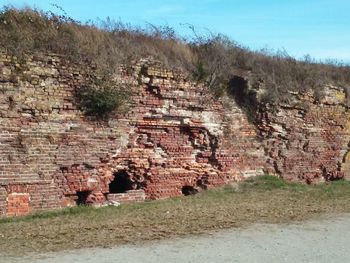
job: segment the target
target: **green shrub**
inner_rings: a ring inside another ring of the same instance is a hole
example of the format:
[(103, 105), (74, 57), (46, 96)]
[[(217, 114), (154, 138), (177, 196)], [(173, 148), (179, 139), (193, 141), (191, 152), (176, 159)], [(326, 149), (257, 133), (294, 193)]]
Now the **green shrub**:
[(105, 120), (109, 118), (111, 114), (119, 112), (125, 109), (128, 103), (129, 99), (129, 94), (127, 90), (116, 85), (116, 84), (109, 81), (98, 80), (94, 80), (93, 84), (79, 89), (76, 94), (78, 102), (81, 108), (85, 113), (87, 115), (101, 120)]

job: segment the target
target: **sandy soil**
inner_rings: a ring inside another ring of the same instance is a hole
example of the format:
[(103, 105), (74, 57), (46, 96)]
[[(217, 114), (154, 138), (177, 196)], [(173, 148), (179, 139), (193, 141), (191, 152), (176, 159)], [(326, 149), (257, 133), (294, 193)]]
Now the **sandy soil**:
[(350, 262), (349, 244), (350, 236), (350, 215), (340, 215), (321, 219), (294, 224), (284, 225), (255, 225), (246, 229), (227, 230), (196, 237), (162, 241), (143, 244), (122, 246), (109, 249), (96, 248), (37, 255), (19, 259), (2, 257), (1, 262), (40, 262), (45, 263), (80, 262), (88, 263), (93, 262), (105, 263), (113, 262), (126, 262), (130, 263), (139, 262), (145, 263), (152, 262), (165, 262), (169, 263), (188, 262), (194, 263), (199, 262), (286, 262), (313, 262), (317, 263), (328, 262)]

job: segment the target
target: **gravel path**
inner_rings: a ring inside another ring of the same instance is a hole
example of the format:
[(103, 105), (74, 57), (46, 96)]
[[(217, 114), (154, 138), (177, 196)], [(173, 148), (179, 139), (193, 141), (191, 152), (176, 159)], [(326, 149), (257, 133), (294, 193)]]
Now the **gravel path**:
[(317, 263), (328, 262), (350, 262), (350, 215), (341, 215), (336, 217), (304, 222), (299, 224), (281, 225), (256, 225), (247, 229), (233, 230), (227, 230), (203, 236), (155, 242), (138, 245), (130, 245), (107, 249), (98, 248), (31, 256), (30, 258), (14, 259), (2, 258), (0, 262), (32, 262), (49, 263), (78, 262), (85, 263), (96, 262), (100, 263), (119, 262), (134, 263), (138, 262), (147, 263), (164, 262), (168, 263), (189, 262), (193, 263), (200, 262), (250, 262), (313, 262)]

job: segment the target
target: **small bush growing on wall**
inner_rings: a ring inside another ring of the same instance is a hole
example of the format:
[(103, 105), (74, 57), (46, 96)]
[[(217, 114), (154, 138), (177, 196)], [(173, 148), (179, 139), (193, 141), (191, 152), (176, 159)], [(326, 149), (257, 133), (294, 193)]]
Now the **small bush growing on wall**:
[(109, 81), (101, 80), (94, 80), (93, 84), (89, 86), (83, 87), (78, 90), (76, 95), (81, 108), (86, 115), (94, 117), (98, 119), (107, 119), (111, 114), (122, 111), (128, 103), (129, 98), (129, 94), (127, 90), (116, 85), (116, 84)]

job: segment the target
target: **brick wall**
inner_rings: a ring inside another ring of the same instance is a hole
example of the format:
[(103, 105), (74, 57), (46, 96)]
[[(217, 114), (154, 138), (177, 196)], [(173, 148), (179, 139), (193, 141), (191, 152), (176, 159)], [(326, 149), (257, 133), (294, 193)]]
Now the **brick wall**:
[(30, 202), (30, 194), (28, 193), (12, 193), (7, 196), (7, 208), (6, 213), (8, 216), (12, 216), (25, 215), (31, 212), (31, 208), (29, 204)]
[[(70, 191), (69, 184), (74, 181), (60, 176), (64, 171), (83, 166), (95, 171), (105, 157), (114, 154), (121, 144), (123, 121), (112, 120), (106, 124), (102, 124), (86, 120), (83, 115), (76, 107), (74, 96), (75, 90), (84, 85), (88, 79), (87, 74), (78, 66), (72, 66), (57, 56), (32, 56), (20, 61), (13, 57), (0, 54), (0, 146), (0, 185), (4, 185), (0, 194), (0, 215), (4, 215), (6, 210), (2, 207), (8, 207), (8, 201), (3, 202), (2, 195), (5, 191), (9, 195), (13, 193), (30, 195), (29, 203), (31, 212), (46, 209), (54, 209), (73, 204), (70, 196), (81, 190), (79, 185)], [(84, 173), (79, 173), (76, 180), (80, 180)]]
[[(13, 207), (13, 203), (23, 202), (19, 209), (24, 213), (75, 205), (80, 202), (93, 203), (105, 203), (108, 194), (122, 194), (110, 192), (110, 183), (118, 179), (119, 174), (125, 174), (128, 181), (123, 192), (144, 189), (146, 199), (154, 199), (182, 195), (182, 188), (187, 185), (196, 188), (209, 188), (235, 180), (241, 180), (248, 176), (261, 174), (264, 163), (263, 150), (256, 138), (255, 128), (249, 124), (243, 112), (231, 101), (224, 107), (222, 102), (207, 95), (203, 86), (189, 81), (181, 73), (167, 70), (160, 65), (146, 60), (133, 64), (131, 71), (123, 68), (115, 76), (118, 82), (128, 86), (133, 91), (132, 106), (126, 114), (112, 116), (108, 122), (98, 122), (87, 119), (77, 106), (74, 96), (75, 92), (89, 81), (89, 73), (80, 65), (74, 65), (55, 55), (29, 56), (25, 60), (1, 54), (0, 65), (0, 215), (18, 214)], [(29, 198), (15, 198), (11, 195), (25, 196)]]
[(318, 101), (311, 92), (301, 94), (299, 93), (293, 93), (289, 94), (291, 99), (289, 104), (281, 104), (273, 111), (265, 109), (260, 114), (260, 123), (259, 128), (261, 132), (262, 141), (267, 155), (267, 167), (270, 173), (274, 173), (286, 179), (296, 181), (301, 181), (309, 183), (315, 183), (339, 179), (344, 177), (349, 178), (350, 170), (348, 154), (349, 150), (350, 132), (350, 117), (345, 94), (343, 89), (331, 86), (324, 88), (324, 95)]
[(349, 177), (350, 171), (349, 143), (350, 137), (350, 118), (344, 90), (331, 86), (326, 87), (324, 96), (317, 101), (311, 93), (290, 93), (291, 103), (281, 104), (273, 110), (265, 105), (259, 108), (256, 127), (249, 122), (246, 115), (231, 98), (212, 98), (201, 84), (192, 82), (180, 72), (166, 70), (157, 63), (144, 60), (132, 64), (128, 69), (121, 67), (115, 76), (117, 81), (132, 91), (131, 107), (126, 113), (113, 115), (106, 123), (89, 120), (77, 107), (74, 95), (77, 90), (88, 83), (90, 73), (83, 66), (71, 64), (56, 55), (28, 56), (25, 60), (0, 54), (0, 215), (18, 215), (42, 210), (59, 208), (84, 203), (104, 204), (108, 199), (127, 200), (157, 199), (182, 195), (185, 189), (201, 190), (261, 174), (264, 170), (290, 180), (296, 180), (310, 183)]
[(264, 152), (257, 140), (254, 126), (249, 124), (244, 113), (231, 101), (223, 108), (223, 102), (213, 98), (207, 94), (201, 85), (189, 82), (180, 74), (170, 72), (153, 65), (141, 64), (134, 67), (138, 79), (137, 94), (134, 98), (135, 106), (130, 115), (133, 125), (133, 132), (130, 134), (128, 148), (113, 157), (113, 162), (121, 166), (120, 170), (127, 170), (134, 183), (134, 187), (141, 187), (145, 189), (147, 198), (154, 199), (181, 195), (183, 186), (201, 187), (206, 189), (224, 184), (230, 181), (242, 180), (247, 176), (261, 174), (264, 163)]
[(6, 187), (4, 187), (0, 185), (0, 215), (4, 215), (6, 212), (7, 196), (7, 192), (5, 188)]

